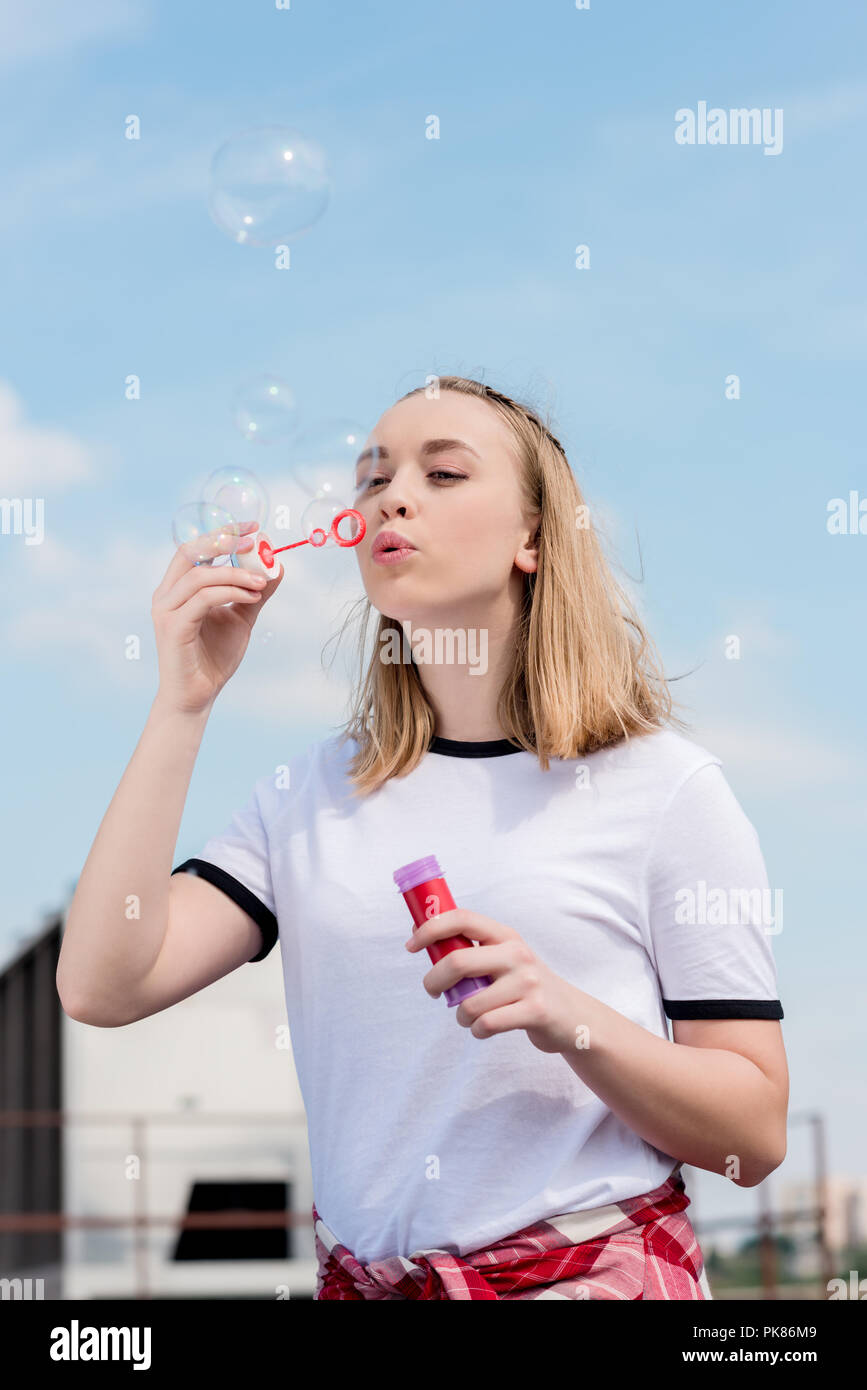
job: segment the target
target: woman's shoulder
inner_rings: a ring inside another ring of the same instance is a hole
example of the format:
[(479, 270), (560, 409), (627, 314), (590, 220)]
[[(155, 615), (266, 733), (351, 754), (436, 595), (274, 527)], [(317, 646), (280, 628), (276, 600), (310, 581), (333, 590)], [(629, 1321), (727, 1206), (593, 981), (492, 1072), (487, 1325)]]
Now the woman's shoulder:
[(613, 769), (632, 770), (637, 774), (651, 778), (657, 786), (679, 782), (706, 765), (721, 766), (722, 760), (712, 750), (668, 727), (659, 727), (651, 732), (637, 736), (633, 735), (601, 751), (605, 756), (605, 763)]
[(268, 820), (300, 799), (317, 800), (328, 797), (337, 785), (345, 779), (347, 763), (354, 751), (354, 741), (347, 742), (338, 734), (314, 740), (293, 752), (275, 756), (273, 770), (260, 774), (255, 783), (255, 793)]

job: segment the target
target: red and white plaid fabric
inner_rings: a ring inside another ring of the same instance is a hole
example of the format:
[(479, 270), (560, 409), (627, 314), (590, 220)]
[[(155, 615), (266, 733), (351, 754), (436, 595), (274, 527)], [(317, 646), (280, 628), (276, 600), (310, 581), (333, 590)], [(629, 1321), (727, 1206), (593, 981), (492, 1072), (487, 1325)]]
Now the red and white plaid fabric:
[(459, 1256), (438, 1250), (417, 1251), (409, 1258), (395, 1256), (362, 1265), (326, 1226), (313, 1205), (314, 1233), (318, 1263), (316, 1299), (320, 1300), (443, 1299), (530, 1299), (703, 1300), (712, 1298), (703, 1267), (703, 1257), (685, 1208), (690, 1204), (678, 1164), (667, 1180), (652, 1192), (602, 1207), (558, 1215), (530, 1225), (486, 1247)]

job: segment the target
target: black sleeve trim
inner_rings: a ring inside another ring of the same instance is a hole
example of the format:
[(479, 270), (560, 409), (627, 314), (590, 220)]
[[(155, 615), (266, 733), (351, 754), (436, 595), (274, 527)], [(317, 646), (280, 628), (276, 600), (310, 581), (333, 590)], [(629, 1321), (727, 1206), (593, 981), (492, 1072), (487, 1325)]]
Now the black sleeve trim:
[(207, 861), (197, 858), (191, 858), (172, 870), (172, 875), (182, 872), (191, 872), (209, 882), (226, 894), (254, 920), (261, 930), (263, 941), (262, 949), (250, 959), (248, 963), (260, 961), (266, 957), (278, 939), (278, 924), (275, 914), (253, 893), (225, 870)]
[(697, 1000), (675, 1001), (663, 999), (663, 1007), (668, 1017), (674, 1020), (701, 1019), (749, 1019), (756, 1018), (782, 1020), (784, 1015), (780, 1000)]

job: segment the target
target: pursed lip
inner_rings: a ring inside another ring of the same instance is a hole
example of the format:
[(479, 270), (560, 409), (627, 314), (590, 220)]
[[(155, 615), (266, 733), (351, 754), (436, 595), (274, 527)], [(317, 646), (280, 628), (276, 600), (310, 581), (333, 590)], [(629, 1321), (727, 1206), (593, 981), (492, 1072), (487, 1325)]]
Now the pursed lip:
[(385, 530), (378, 534), (373, 544), (372, 553), (377, 554), (386, 549), (408, 549), (415, 550), (416, 548), (405, 536), (392, 530)]

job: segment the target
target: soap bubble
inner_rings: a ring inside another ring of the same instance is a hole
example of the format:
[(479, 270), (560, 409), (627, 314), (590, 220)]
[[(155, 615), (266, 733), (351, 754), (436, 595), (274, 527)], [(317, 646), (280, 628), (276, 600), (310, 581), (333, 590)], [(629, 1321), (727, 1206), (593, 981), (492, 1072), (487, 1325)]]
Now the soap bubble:
[(293, 444), (290, 470), (295, 480), (312, 497), (342, 497), (355, 495), (355, 467), (358, 455), (362, 451), (367, 432), (353, 420), (337, 419), (320, 424), (306, 433)]
[(269, 498), (263, 486), (252, 472), (246, 469), (229, 466), (217, 470), (209, 476), (202, 490), (201, 500), (224, 509), (234, 521), (240, 523), (255, 522), (259, 528), (263, 527), (269, 508)]
[(230, 138), (216, 153), (212, 161), (209, 203), (210, 214), (217, 225), (239, 244), (272, 247), (300, 236), (316, 222), (326, 208), (330, 193), (330, 183), (324, 152), (316, 143), (292, 128), (270, 126), (243, 131)]
[(236, 549), (241, 537), (241, 526), (235, 518), (222, 507), (202, 501), (182, 505), (176, 512), (172, 524), (172, 534), (176, 544), (194, 564), (210, 564), (219, 556), (228, 555)]
[[(314, 547), (320, 547), (327, 544), (333, 548), (338, 547), (339, 543), (332, 534), (332, 528), (335, 518), (342, 512), (347, 510), (347, 504), (328, 495), (323, 495), (314, 499), (309, 503), (301, 517), (301, 531)], [(341, 538), (346, 542), (358, 534), (359, 524), (354, 517), (348, 516), (342, 519), (338, 528)]]
[(263, 374), (244, 383), (235, 394), (234, 407), (234, 418), (239, 429), (248, 441), (263, 444), (270, 444), (278, 440), (291, 438), (298, 430), (296, 402), (294, 394), (286, 382), (271, 374)]

